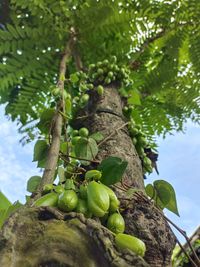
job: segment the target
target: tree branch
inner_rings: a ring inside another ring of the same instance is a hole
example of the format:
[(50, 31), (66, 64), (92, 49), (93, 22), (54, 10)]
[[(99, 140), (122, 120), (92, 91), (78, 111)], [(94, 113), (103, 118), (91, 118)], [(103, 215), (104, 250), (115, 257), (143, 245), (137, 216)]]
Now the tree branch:
[[(59, 155), (60, 144), (61, 134), (63, 122), (63, 118), (60, 112), (62, 112), (64, 108), (64, 103), (63, 98), (57, 102), (57, 109), (55, 114), (52, 120), (52, 129), (51, 134), (52, 136), (50, 148), (48, 154), (45, 168), (40, 185), (38, 186), (37, 190), (34, 195), (34, 199), (36, 199), (41, 196), (41, 192), (44, 185), (49, 183), (53, 183), (58, 159)], [(68, 59), (72, 56), (72, 51), (74, 44), (74, 33), (72, 30), (71, 35), (71, 36), (65, 47), (60, 63), (59, 72), (59, 79), (57, 85), (60, 89), (63, 96), (64, 89), (64, 85), (66, 69), (66, 63)]]

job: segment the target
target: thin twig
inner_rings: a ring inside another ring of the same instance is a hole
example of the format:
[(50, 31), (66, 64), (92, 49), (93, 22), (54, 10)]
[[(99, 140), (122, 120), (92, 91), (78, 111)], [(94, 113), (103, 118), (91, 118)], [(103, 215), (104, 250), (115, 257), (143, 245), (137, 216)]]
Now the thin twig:
[[(101, 162), (97, 160), (91, 160), (83, 158), (73, 156), (69, 155), (68, 156), (69, 158), (73, 158), (79, 160), (87, 161), (92, 163), (96, 163), (98, 164)], [(60, 150), (60, 155), (61, 153), (64, 157), (65, 155), (61, 152)]]
[(196, 264), (187, 252), (180, 242), (176, 236), (175, 239), (176, 237), (176, 241), (180, 247), (183, 252), (190, 261), (194, 267), (198, 267)]
[(97, 145), (100, 146), (106, 142), (108, 140), (117, 132), (123, 128), (127, 125), (128, 125), (128, 122), (125, 123), (121, 126), (116, 129), (109, 135), (103, 140)]
[(178, 231), (183, 235), (186, 240), (187, 243), (193, 254), (198, 265), (198, 267), (200, 267), (200, 261), (195, 251), (192, 246), (188, 237), (185, 232), (185, 231), (180, 228), (168, 218), (163, 214), (163, 216), (165, 219), (167, 221)]

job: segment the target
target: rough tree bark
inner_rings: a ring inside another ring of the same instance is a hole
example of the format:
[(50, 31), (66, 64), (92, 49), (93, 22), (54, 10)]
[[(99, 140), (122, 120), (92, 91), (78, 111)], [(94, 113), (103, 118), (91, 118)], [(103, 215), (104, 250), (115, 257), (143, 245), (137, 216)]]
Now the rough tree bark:
[[(52, 208), (39, 208), (23, 207), (12, 215), (5, 224), (0, 234), (0, 266), (7, 267), (52, 266), (57, 267), (91, 267), (109, 266), (122, 267), (141, 266), (164, 267), (170, 266), (170, 258), (175, 242), (174, 236), (159, 210), (155, 208), (152, 203), (143, 197), (139, 197), (127, 202), (127, 200), (121, 201), (124, 208), (123, 216), (126, 222), (126, 233), (134, 235), (138, 237), (144, 241), (147, 247), (147, 251), (144, 260), (133, 253), (129, 251), (121, 251), (117, 249), (114, 243), (113, 236), (98, 220), (86, 219), (80, 214), (72, 213), (64, 214), (57, 210)], [(85, 119), (77, 119), (75, 124), (78, 128), (84, 126), (88, 127), (91, 133), (98, 131), (102, 132), (105, 137), (111, 136), (101, 144), (97, 159), (100, 160), (110, 155), (114, 155), (119, 157), (128, 161), (128, 167), (124, 176), (123, 181), (128, 185), (143, 190), (144, 186), (141, 164), (128, 132), (122, 113), (123, 103), (118, 93), (116, 84), (105, 89), (104, 97), (100, 97), (93, 91), (87, 108), (80, 114), (85, 116)], [(115, 188), (116, 192), (120, 198), (126, 196), (124, 191)]]

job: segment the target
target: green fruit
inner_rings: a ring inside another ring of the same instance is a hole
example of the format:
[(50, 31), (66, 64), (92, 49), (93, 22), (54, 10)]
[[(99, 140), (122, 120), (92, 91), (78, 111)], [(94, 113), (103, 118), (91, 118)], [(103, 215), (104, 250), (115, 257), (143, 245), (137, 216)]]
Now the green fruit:
[(33, 204), (35, 206), (47, 206), (56, 207), (58, 202), (58, 195), (56, 193), (52, 192), (50, 193), (49, 193), (36, 200)]
[(67, 179), (65, 183), (65, 189), (68, 190), (72, 189), (75, 190), (75, 186), (73, 180), (71, 179)]
[(143, 147), (147, 145), (147, 141), (145, 137), (141, 136), (139, 136), (137, 140), (140, 145), (143, 146)]
[(60, 88), (56, 87), (55, 87), (51, 92), (53, 96), (57, 96), (61, 95), (61, 92)]
[(81, 102), (84, 104), (86, 104), (89, 100), (89, 95), (88, 94), (84, 94), (81, 98)]
[(97, 71), (98, 74), (101, 75), (104, 73), (103, 69), (99, 68)]
[(89, 90), (93, 89), (94, 87), (94, 85), (92, 84), (88, 84), (87, 87)]
[(88, 213), (88, 210), (87, 201), (82, 199), (78, 199), (78, 203), (76, 207), (76, 212), (86, 214)]
[(113, 74), (114, 75), (112, 71), (110, 71), (109, 73), (108, 71), (108, 76), (109, 78), (113, 78)]
[(106, 58), (103, 62), (104, 67), (105, 66), (109, 64), (109, 62)]
[(102, 185), (106, 190), (109, 196), (110, 201), (109, 212), (113, 213), (114, 212), (119, 208), (120, 203), (117, 197), (111, 188), (107, 187), (106, 185), (102, 184)]
[(88, 137), (89, 133), (89, 132), (87, 128), (83, 128), (79, 129), (79, 135), (82, 137)]
[(110, 200), (109, 201), (109, 196), (106, 189), (100, 184), (94, 181), (93, 181), (89, 183), (87, 189), (88, 203), (88, 207), (89, 209), (92, 213), (94, 215), (97, 217), (102, 217), (105, 215), (109, 208), (109, 204)]
[(117, 57), (116, 56), (112, 56), (111, 59), (111, 60), (112, 63), (116, 63), (117, 61)]
[(80, 185), (79, 192), (81, 198), (83, 199), (87, 199), (87, 186), (85, 185)]
[(64, 190), (63, 186), (59, 185), (57, 185), (54, 189), (56, 193), (60, 194), (64, 192)]
[(86, 172), (85, 177), (86, 180), (90, 180), (93, 179), (97, 181), (98, 179), (99, 181), (102, 175), (102, 173), (100, 171), (96, 170), (90, 170)]
[(145, 153), (143, 147), (142, 148), (139, 144), (135, 144), (137, 145), (135, 146), (138, 154), (140, 157), (144, 157), (145, 155)]
[(64, 191), (60, 196), (59, 194), (58, 202), (58, 206), (60, 210), (68, 212), (74, 210), (76, 207), (78, 202), (78, 198), (76, 193), (74, 192), (76, 191), (71, 190), (68, 190)]
[(95, 68), (95, 64), (90, 64), (89, 67), (89, 69), (94, 69)]
[(78, 135), (79, 134), (78, 130), (73, 130), (72, 133), (73, 138), (74, 137)]
[(122, 233), (124, 232), (125, 228), (125, 222), (123, 218), (120, 214), (116, 213), (111, 214), (108, 218), (107, 225), (107, 227), (108, 229), (117, 234)]
[(104, 91), (103, 85), (102, 87), (100, 84), (97, 88), (97, 92), (101, 97), (103, 95)]
[(144, 164), (148, 166), (152, 166), (152, 162), (151, 161), (148, 157), (144, 157), (143, 160)]
[(130, 133), (134, 136), (138, 134), (139, 132), (140, 131), (136, 128), (131, 126), (130, 129)]
[(111, 79), (108, 77), (106, 77), (105, 82), (106, 84), (110, 84), (111, 83)]
[(115, 240), (117, 246), (122, 249), (129, 249), (134, 252), (138, 255), (144, 257), (144, 256), (146, 249), (145, 243), (141, 240), (135, 237), (130, 235), (120, 233), (116, 235)]
[(135, 138), (133, 138), (132, 141), (135, 146), (137, 143), (137, 139)]
[(97, 62), (96, 66), (97, 64), (97, 67), (101, 67), (102, 66), (102, 62)]
[(76, 137), (72, 137), (71, 141), (72, 145), (76, 145), (76, 144), (81, 137), (79, 136), (74, 136)]
[(54, 187), (53, 184), (45, 184), (42, 191), (43, 194), (47, 194), (48, 193), (52, 190), (53, 190)]

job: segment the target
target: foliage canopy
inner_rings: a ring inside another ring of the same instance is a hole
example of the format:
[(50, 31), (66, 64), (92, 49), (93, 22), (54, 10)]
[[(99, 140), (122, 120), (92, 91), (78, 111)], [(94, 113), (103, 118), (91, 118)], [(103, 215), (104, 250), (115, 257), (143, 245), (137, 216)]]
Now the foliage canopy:
[[(141, 123), (150, 138), (157, 134), (165, 135), (175, 130), (183, 130), (184, 122), (189, 118), (193, 121), (199, 123), (200, 108), (199, 104), (200, 46), (200, 27), (198, 22), (200, 14), (200, 4), (199, 0), (167, 1), (129, 0), (97, 1), (89, 0), (85, 1), (79, 0), (58, 1), (52, 0), (39, 1), (11, 0), (8, 7), (7, 1), (3, 1), (0, 7), (2, 12), (8, 11), (7, 16), (2, 17), (0, 33), (0, 104), (6, 103), (6, 114), (19, 122), (21, 132), (30, 134), (26, 141), (34, 138), (35, 132), (34, 128), (45, 107), (52, 106), (52, 96), (49, 89), (58, 79), (57, 74), (61, 53), (69, 37), (72, 26), (76, 33), (76, 44), (74, 53), (80, 54), (84, 67), (99, 60), (103, 60), (111, 55), (116, 55), (120, 63), (130, 68), (132, 81), (128, 85), (124, 94), (129, 95), (128, 104), (135, 106), (131, 114), (137, 123)], [(75, 70), (74, 61), (69, 61), (68, 66), (68, 78)], [(70, 92), (70, 88), (65, 89)]]

